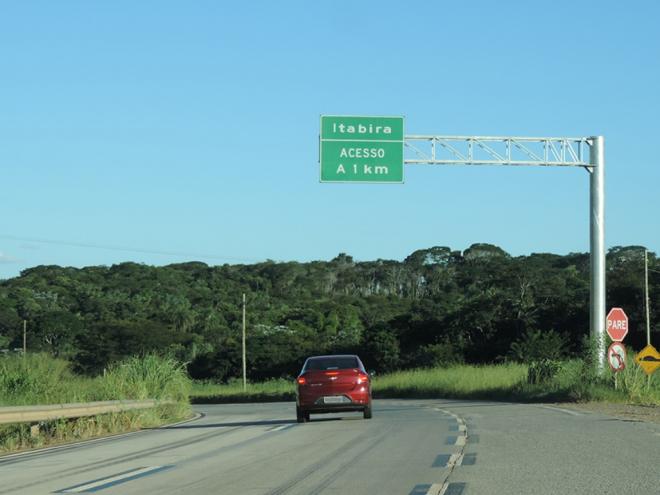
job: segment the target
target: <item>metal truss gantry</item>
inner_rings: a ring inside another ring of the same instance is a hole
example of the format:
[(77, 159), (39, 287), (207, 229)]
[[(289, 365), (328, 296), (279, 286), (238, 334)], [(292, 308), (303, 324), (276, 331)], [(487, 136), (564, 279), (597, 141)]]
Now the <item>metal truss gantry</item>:
[(405, 137), (405, 147), (409, 152), (405, 164), (425, 164), (452, 165), (456, 164), (473, 165), (507, 165), (570, 166), (591, 167), (588, 158), (589, 138), (543, 138), (521, 137), (459, 136), (433, 136), (411, 135)]
[(604, 183), (605, 158), (604, 153), (604, 137), (550, 138), (516, 137), (413, 135), (409, 135), (404, 138), (405, 152), (404, 163), (411, 165), (487, 165), (584, 167), (590, 174), (590, 278), (591, 282), (590, 303), (590, 335), (596, 340), (598, 348), (598, 371), (603, 372), (605, 365), (605, 335), (606, 315), (604, 222), (605, 218), (604, 204), (605, 200)]

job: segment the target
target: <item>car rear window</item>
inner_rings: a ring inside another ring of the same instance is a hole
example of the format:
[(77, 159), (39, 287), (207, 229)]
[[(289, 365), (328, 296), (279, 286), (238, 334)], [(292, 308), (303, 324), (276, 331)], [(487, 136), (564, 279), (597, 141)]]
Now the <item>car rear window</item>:
[(306, 364), (304, 371), (313, 370), (322, 370), (351, 369), (359, 367), (357, 359), (351, 356), (342, 356), (340, 357), (325, 357), (309, 359)]

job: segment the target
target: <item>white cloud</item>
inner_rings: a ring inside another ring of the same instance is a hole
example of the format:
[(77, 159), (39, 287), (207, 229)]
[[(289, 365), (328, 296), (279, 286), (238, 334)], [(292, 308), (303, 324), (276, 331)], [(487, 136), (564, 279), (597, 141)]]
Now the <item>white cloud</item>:
[(16, 263), (20, 261), (20, 260), (11, 256), (7, 255), (0, 251), (0, 264)]

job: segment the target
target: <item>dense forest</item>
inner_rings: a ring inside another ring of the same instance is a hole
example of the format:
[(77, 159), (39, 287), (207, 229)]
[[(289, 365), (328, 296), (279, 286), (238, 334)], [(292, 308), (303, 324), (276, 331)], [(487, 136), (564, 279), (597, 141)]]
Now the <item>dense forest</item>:
[[(491, 244), (476, 244), (462, 252), (441, 246), (415, 251), (403, 261), (382, 260), (358, 262), (344, 253), (329, 261), (297, 262), (264, 262), (259, 264), (210, 266), (198, 261), (159, 267), (131, 263), (81, 268), (40, 266), (25, 270), (16, 278), (0, 281), (0, 349), (10, 353), (22, 346), (24, 319), (27, 323), (27, 351), (44, 351), (70, 360), (78, 373), (97, 374), (112, 362), (130, 355), (152, 351), (168, 353), (187, 363), (192, 377), (225, 380), (241, 375), (242, 293), (247, 295), (247, 334), (248, 376), (253, 380), (296, 374), (306, 355), (335, 352), (357, 352), (370, 368), (380, 371), (458, 362), (482, 363), (509, 360), (527, 361), (543, 357), (558, 358), (579, 354), (589, 327), (589, 254), (534, 254), (515, 258)], [(640, 349), (645, 343), (644, 282), (644, 249), (638, 246), (610, 248), (607, 258), (607, 305), (624, 307), (630, 318), (631, 331), (626, 343)], [(658, 343), (660, 295), (660, 264), (654, 252), (649, 254), (652, 329)]]

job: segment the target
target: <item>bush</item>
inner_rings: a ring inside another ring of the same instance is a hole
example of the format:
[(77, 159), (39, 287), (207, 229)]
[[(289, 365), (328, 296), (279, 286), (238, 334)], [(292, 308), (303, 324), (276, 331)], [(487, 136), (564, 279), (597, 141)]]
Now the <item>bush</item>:
[(528, 329), (523, 336), (515, 342), (511, 344), (508, 355), (512, 359), (518, 362), (537, 362), (543, 360), (560, 360), (565, 354), (565, 350), (568, 344), (568, 337), (551, 330), (547, 331)]
[(428, 344), (420, 347), (414, 355), (412, 362), (418, 367), (429, 368), (434, 368), (463, 362), (462, 356), (451, 343), (447, 342), (442, 343)]
[(383, 325), (379, 325), (374, 328), (369, 329), (365, 336), (365, 353), (366, 363), (369, 368), (375, 368), (378, 372), (391, 371), (398, 368), (400, 361), (400, 343), (396, 336), (387, 328)]
[(549, 382), (554, 379), (562, 368), (561, 364), (557, 361), (549, 359), (540, 359), (542, 360), (532, 362), (528, 368), (527, 377), (527, 383), (535, 385), (538, 384), (544, 384)]

